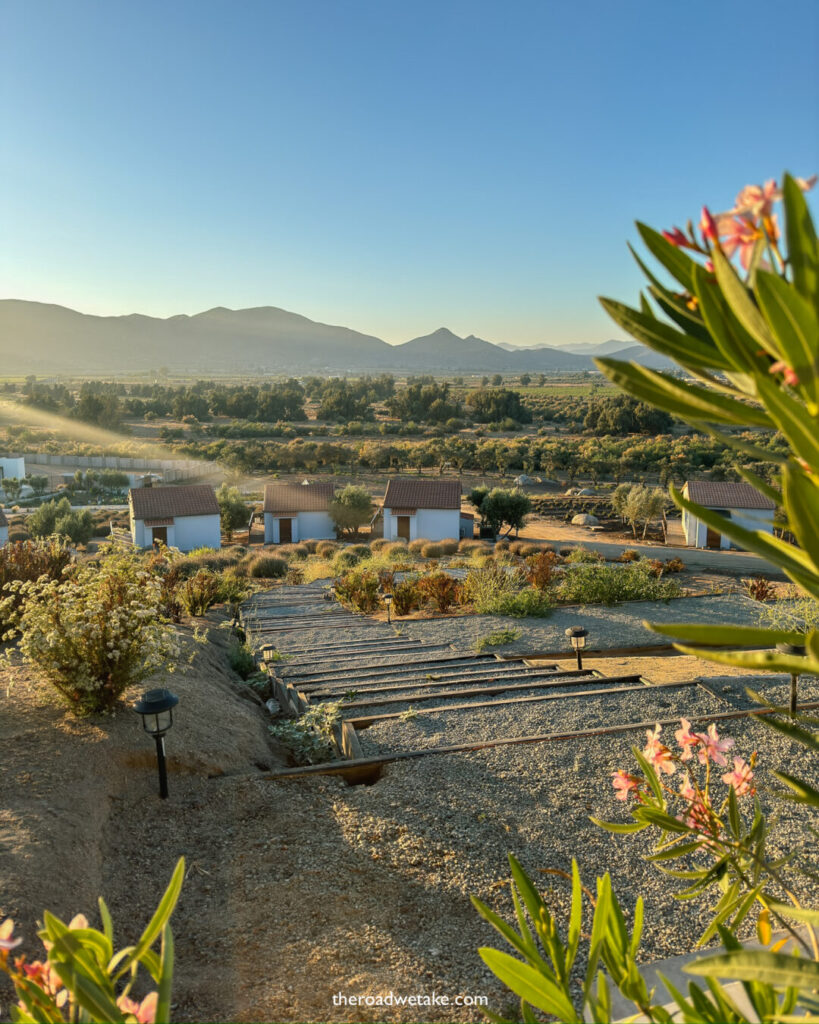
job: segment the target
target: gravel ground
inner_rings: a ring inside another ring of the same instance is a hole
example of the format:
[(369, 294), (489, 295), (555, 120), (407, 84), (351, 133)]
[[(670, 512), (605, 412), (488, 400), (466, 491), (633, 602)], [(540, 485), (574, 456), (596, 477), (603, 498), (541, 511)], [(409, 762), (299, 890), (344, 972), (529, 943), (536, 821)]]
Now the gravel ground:
[[(574, 731), (611, 725), (671, 718), (680, 715), (708, 714), (728, 710), (725, 704), (699, 687), (682, 687), (647, 688), (595, 697), (586, 695), (559, 700), (494, 706), (482, 709), (466, 709), (419, 716), (407, 721), (393, 720), (377, 723), (358, 732), (364, 756), (372, 756), (382, 753), (537, 734)], [(388, 710), (401, 710), (397, 705)]]
[[(762, 676), (708, 676), (707, 686), (734, 708), (743, 710), (756, 705), (747, 695), (746, 690), (750, 689), (758, 693), (764, 699), (777, 706), (784, 706), (788, 704), (790, 691), (790, 677), (784, 673)], [(797, 697), (799, 703), (806, 702), (819, 701), (819, 678), (804, 676), (798, 682)]]

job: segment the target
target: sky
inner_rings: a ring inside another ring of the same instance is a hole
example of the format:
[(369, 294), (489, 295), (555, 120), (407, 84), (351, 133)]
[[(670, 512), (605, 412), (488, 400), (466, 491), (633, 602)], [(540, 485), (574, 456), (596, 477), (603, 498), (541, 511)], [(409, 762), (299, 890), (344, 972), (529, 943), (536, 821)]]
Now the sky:
[(806, 177), (819, 169), (819, 2), (796, 0), (774, 7), (759, 0), (585, 0), (403, 0), (4, 0), (0, 9), (0, 297), (59, 303), (87, 313), (167, 316), (213, 308), (273, 305), (400, 343), (445, 325), (458, 334), (523, 345), (595, 342), (622, 336), (595, 301), (600, 294), (634, 302), (642, 280), (626, 249), (637, 218), (659, 228), (698, 218), (700, 208), (727, 209), (742, 186), (790, 172)]

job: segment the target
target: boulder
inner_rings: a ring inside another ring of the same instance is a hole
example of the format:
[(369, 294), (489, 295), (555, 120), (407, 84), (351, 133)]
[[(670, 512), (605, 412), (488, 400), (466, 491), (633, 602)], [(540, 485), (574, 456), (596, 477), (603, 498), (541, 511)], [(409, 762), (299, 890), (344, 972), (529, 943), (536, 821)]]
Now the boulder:
[(596, 494), (595, 489), (591, 488), (584, 488), (577, 491), (578, 495), (583, 496), (592, 496)]
[(599, 521), (596, 516), (589, 514), (579, 514), (574, 516), (571, 520), (571, 525), (590, 526), (594, 526), (599, 525)]
[(534, 478), (525, 474), (520, 474), (514, 481), (517, 486), (525, 486), (530, 485), (535, 483)]

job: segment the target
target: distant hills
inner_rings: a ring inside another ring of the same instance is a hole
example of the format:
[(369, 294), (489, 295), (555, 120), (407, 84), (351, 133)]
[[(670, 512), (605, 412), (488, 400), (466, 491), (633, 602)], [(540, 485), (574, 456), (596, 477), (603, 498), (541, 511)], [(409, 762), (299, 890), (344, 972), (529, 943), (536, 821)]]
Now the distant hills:
[(135, 372), (163, 368), (195, 374), (214, 372), (253, 373), (425, 372), (504, 373), (577, 371), (593, 369), (592, 356), (613, 354), (655, 367), (668, 367), (671, 363), (639, 344), (611, 341), (598, 345), (537, 346), (524, 348), (490, 342), (471, 335), (463, 339), (445, 328), (396, 346), (345, 327), (319, 323), (273, 306), (236, 310), (219, 307), (190, 316), (179, 315), (164, 319), (140, 315), (105, 317), (83, 314), (62, 306), (10, 299), (0, 301), (0, 356), (4, 373), (67, 374), (99, 374)]

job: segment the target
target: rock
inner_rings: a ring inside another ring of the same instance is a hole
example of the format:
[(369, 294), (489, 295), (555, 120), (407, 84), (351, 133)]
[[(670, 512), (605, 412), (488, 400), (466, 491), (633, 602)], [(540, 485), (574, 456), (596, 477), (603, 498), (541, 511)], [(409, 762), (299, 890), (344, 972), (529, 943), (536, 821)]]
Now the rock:
[(593, 526), (598, 525), (599, 521), (597, 517), (593, 515), (583, 513), (585, 514), (579, 514), (572, 517), (571, 522), (572, 525)]
[(532, 477), (525, 474), (520, 474), (514, 481), (517, 486), (525, 486), (530, 485), (535, 483), (535, 481)]
[(592, 496), (596, 495), (595, 489), (591, 488), (585, 488), (578, 490), (577, 494), (581, 496)]

